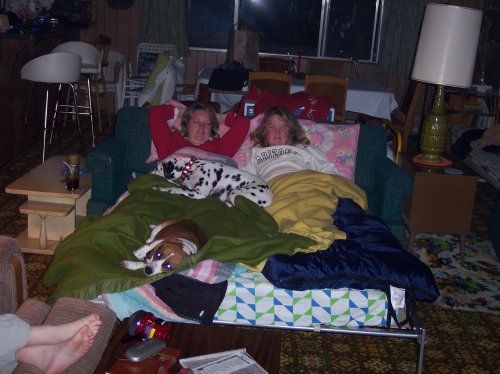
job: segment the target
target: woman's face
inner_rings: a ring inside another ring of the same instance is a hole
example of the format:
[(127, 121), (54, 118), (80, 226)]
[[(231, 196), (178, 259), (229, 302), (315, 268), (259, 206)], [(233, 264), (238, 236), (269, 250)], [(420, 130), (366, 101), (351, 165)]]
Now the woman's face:
[(199, 145), (204, 143), (210, 138), (212, 126), (209, 115), (205, 110), (199, 109), (194, 111), (192, 115), (190, 120), (187, 125), (188, 140), (195, 145)]
[(277, 115), (275, 114), (270, 117), (267, 124), (266, 129), (266, 139), (269, 146), (287, 145), (289, 141), (289, 128), (286, 122)]

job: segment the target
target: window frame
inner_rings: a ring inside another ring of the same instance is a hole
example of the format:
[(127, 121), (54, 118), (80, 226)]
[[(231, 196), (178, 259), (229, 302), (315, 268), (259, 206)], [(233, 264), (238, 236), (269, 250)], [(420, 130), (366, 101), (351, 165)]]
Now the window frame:
[[(350, 61), (351, 59), (339, 57), (325, 56), (326, 50), (326, 43), (327, 39), (330, 14), (330, 7), (334, 4), (335, 0), (321, 0), (322, 4), (321, 15), (318, 33), (318, 44), (316, 48), (317, 53), (314, 57), (313, 55), (302, 56), (306, 58), (315, 58), (333, 60)], [(375, 3), (375, 10), (371, 41), (370, 59), (359, 59), (358, 62), (377, 64), (378, 63), (380, 47), (380, 39), (382, 24), (384, 17), (384, 0), (373, 0)], [(239, 18), (240, 0), (234, 0), (234, 5), (233, 24), (235, 25), (239, 24)], [(227, 48), (190, 47), (191, 50), (198, 51), (206, 51), (223, 52), (227, 51)], [(289, 53), (285, 54), (268, 52), (258, 52), (262, 55), (277, 56), (297, 57), (297, 54)]]

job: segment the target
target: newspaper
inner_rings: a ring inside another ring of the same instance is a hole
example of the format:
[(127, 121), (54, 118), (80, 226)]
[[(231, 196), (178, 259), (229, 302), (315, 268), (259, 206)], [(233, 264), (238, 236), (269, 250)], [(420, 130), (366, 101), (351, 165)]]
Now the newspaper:
[(180, 359), (179, 361), (183, 368), (189, 368), (196, 374), (230, 374), (234, 373), (243, 374), (266, 374), (267, 372), (247, 353), (245, 348), (234, 350), (188, 358)]

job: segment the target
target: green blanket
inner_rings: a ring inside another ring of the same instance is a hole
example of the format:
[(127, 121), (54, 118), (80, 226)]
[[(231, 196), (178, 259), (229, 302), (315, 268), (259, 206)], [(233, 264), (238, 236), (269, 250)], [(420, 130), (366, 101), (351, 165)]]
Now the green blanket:
[(169, 219), (184, 218), (191, 219), (198, 223), (206, 232), (208, 240), (202, 251), (192, 256), (187, 256), (176, 271), (181, 271), (191, 267), (197, 262), (206, 259), (213, 259), (223, 262), (239, 262), (250, 266), (254, 266), (276, 253), (292, 254), (295, 248), (306, 248), (315, 242), (297, 234), (283, 234), (278, 232), (278, 226), (272, 217), (256, 204), (242, 197), (237, 197), (235, 207), (229, 207), (215, 198), (195, 200), (182, 196), (152, 190), (152, 186), (168, 186), (169, 182), (160, 177), (152, 175), (144, 175), (131, 182), (128, 187), (130, 194), (108, 215), (101, 217), (87, 217), (72, 234), (60, 243), (55, 252), (53, 260), (44, 277), (44, 283), (50, 287), (58, 286), (47, 302), (52, 303), (62, 296), (70, 296), (88, 299), (96, 298), (99, 294), (118, 292), (160, 279), (168, 274), (164, 273), (151, 277), (146, 277), (142, 270), (131, 271), (120, 267), (120, 260), (137, 260), (131, 252), (142, 245), (150, 234), (150, 224), (157, 224)]

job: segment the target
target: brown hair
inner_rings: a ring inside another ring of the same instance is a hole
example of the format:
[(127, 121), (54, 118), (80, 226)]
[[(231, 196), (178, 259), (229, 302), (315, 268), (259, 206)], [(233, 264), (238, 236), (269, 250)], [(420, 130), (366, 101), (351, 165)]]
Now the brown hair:
[(276, 115), (287, 124), (289, 132), (289, 145), (301, 144), (306, 145), (311, 144), (305, 132), (288, 108), (279, 106), (274, 106), (267, 110), (264, 115), (260, 126), (251, 134), (251, 138), (255, 146), (267, 147), (268, 145), (266, 137), (267, 129), (271, 116)]
[(181, 126), (179, 132), (183, 137), (187, 137), (188, 133), (187, 126), (192, 117), (193, 113), (197, 110), (202, 110), (208, 113), (212, 125), (211, 130), (211, 138), (218, 138), (218, 130), (219, 124), (215, 112), (211, 106), (205, 104), (199, 103), (194, 103), (187, 108), (184, 112), (181, 119)]

